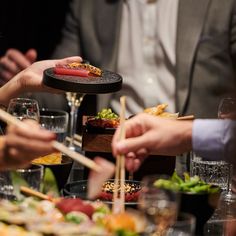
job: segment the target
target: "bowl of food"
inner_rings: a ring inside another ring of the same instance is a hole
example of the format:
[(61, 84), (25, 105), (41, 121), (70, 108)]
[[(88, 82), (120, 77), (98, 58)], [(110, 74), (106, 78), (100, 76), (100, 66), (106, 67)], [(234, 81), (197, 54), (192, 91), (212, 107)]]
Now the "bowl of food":
[[(82, 199), (87, 199), (87, 180), (80, 180), (82, 181), (78, 181), (67, 183), (65, 186), (62, 191), (62, 194), (65, 196), (78, 197)], [(137, 203), (141, 188), (140, 181), (126, 180), (125, 183), (125, 202), (126, 206), (133, 206), (133, 207), (137, 206)], [(113, 179), (105, 181), (102, 187), (101, 192), (97, 198), (97, 199), (110, 205), (112, 204), (114, 188), (114, 180)], [(118, 184), (118, 194), (119, 192), (119, 186)]]
[(35, 164), (39, 164), (44, 166), (44, 168), (49, 168), (53, 173), (57, 182), (57, 184), (59, 191), (64, 187), (67, 182), (72, 166), (73, 162), (72, 159), (65, 155), (59, 152), (55, 152), (46, 156), (40, 157), (32, 161), (34, 162), (31, 163)]
[(207, 221), (212, 215), (218, 204), (220, 197), (221, 191), (219, 187), (213, 185), (207, 184), (203, 181), (197, 176), (189, 177), (188, 173), (184, 173), (184, 178), (179, 177), (175, 171), (172, 176), (168, 180), (164, 179), (160, 179), (155, 182), (154, 181), (154, 185), (159, 188), (167, 188), (167, 189), (179, 192), (180, 196), (180, 200), (179, 211), (192, 214), (196, 217), (196, 235), (203, 235), (203, 229), (204, 225)]

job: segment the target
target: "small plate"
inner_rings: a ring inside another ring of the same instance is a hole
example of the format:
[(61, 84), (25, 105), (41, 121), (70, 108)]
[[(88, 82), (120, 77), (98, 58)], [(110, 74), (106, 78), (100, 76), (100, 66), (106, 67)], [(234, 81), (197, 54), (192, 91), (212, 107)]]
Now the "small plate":
[(120, 90), (122, 86), (122, 78), (119, 74), (105, 70), (103, 70), (102, 75), (103, 76), (92, 76), (84, 77), (76, 76), (58, 75), (53, 72), (54, 68), (49, 68), (44, 71), (43, 80), (43, 82), (46, 86), (70, 92), (74, 92), (86, 94), (96, 94), (111, 93), (116, 92)]

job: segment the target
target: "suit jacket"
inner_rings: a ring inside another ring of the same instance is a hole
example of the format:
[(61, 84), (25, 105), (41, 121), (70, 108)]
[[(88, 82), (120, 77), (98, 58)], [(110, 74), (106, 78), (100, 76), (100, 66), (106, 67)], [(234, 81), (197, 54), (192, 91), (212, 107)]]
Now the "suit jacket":
[[(196, 117), (216, 117), (218, 104), (221, 97), (231, 94), (235, 94), (236, 84), (235, 72), (236, 54), (236, 5), (235, 7), (236, 0), (218, 0), (179, 0), (176, 45), (176, 91), (175, 96), (176, 100), (176, 110), (183, 114), (195, 114)], [(111, 70), (116, 71), (117, 61), (119, 35), (122, 15), (122, 0), (74, 0), (71, 4), (71, 14), (68, 15), (61, 43), (57, 47), (54, 57), (63, 57), (77, 54), (88, 60), (94, 65)], [(103, 100), (108, 101), (109, 95), (103, 96)], [(105, 106), (106, 103), (101, 103)]]

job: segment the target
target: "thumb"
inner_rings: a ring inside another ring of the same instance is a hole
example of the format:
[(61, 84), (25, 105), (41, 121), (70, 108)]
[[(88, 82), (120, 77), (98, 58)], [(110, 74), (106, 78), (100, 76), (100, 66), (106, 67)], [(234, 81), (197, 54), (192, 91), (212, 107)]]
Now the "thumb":
[(29, 49), (25, 54), (26, 57), (29, 61), (30, 62), (32, 63), (36, 61), (37, 57), (37, 51), (34, 49)]

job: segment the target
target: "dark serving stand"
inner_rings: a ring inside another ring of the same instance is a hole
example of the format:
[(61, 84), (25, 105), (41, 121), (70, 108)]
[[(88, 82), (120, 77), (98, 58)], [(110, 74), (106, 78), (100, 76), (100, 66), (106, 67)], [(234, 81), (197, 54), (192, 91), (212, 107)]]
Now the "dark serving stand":
[(53, 68), (49, 68), (44, 71), (43, 78), (43, 84), (44, 84), (49, 87), (69, 92), (73, 92), (85, 94), (100, 94), (111, 93), (116, 92), (120, 90), (122, 86), (122, 78), (119, 74), (105, 70), (103, 70), (102, 75), (103, 76), (92, 76), (84, 77), (76, 76), (58, 75), (54, 73)]

